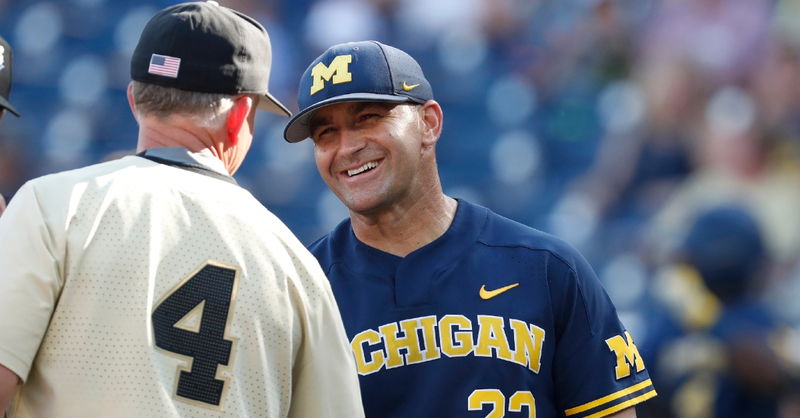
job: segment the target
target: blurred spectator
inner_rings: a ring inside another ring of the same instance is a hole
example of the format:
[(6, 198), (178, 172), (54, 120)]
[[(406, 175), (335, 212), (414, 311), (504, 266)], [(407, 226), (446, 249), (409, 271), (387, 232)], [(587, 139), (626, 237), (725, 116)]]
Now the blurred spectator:
[[(599, 105), (605, 124), (606, 132), (593, 164), (573, 185), (562, 201), (562, 209), (568, 211), (581, 201), (584, 209), (576, 211), (573, 219), (587, 228), (579, 235), (571, 234), (578, 242), (592, 238), (607, 237), (598, 241), (601, 247), (599, 257), (608, 256), (612, 253), (639, 247), (641, 243), (640, 232), (653, 214), (657, 213), (692, 170), (691, 139), (703, 96), (698, 73), (687, 61), (664, 61), (640, 66), (631, 82), (620, 82), (610, 87)], [(574, 229), (576, 224), (569, 222), (564, 226)]]
[(790, 38), (787, 33), (779, 33), (764, 45), (766, 51), (765, 58), (759, 62), (750, 76), (749, 81), (749, 88), (752, 92), (753, 98), (762, 116), (763, 122), (767, 130), (773, 133), (778, 141), (774, 150), (776, 163), (796, 169), (800, 160), (800, 89), (786, 87), (800, 85), (800, 38), (794, 39)]
[(749, 206), (764, 232), (765, 245), (780, 266), (792, 265), (800, 254), (800, 218), (794, 215), (800, 205), (800, 177), (796, 172), (774, 163), (774, 152), (780, 141), (765, 127), (760, 118), (760, 112), (747, 92), (737, 88), (725, 88), (716, 92), (709, 101), (704, 113), (704, 119), (694, 142), (696, 168), (670, 199), (654, 220), (650, 241), (657, 245), (660, 254), (667, 253), (676, 246), (677, 240), (697, 213), (719, 203), (737, 201)]
[(650, 26), (645, 37), (643, 60), (668, 58), (679, 59), (687, 58), (706, 72), (714, 79), (724, 83), (739, 82), (760, 59), (763, 52), (758, 46), (762, 44), (768, 35), (774, 8), (774, 0), (677, 0), (675, 1), (659, 1), (656, 12), (650, 20)]
[(653, 283), (652, 293), (656, 303), (649, 316), (649, 332), (641, 346), (641, 351), (660, 392), (660, 399), (650, 404), (646, 416), (663, 418), (778, 418), (781, 405), (797, 390), (798, 363), (782, 354), (798, 350), (796, 334), (772, 313), (769, 306), (759, 301), (757, 296), (771, 261), (756, 220), (741, 206), (722, 205), (701, 213), (693, 223), (681, 246)]

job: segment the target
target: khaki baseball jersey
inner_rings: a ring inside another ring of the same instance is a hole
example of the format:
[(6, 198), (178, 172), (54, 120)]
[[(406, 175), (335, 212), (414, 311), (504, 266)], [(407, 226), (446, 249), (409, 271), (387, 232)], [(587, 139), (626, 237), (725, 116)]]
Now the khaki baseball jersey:
[(159, 158), (177, 149), (149, 150), (149, 159), (135, 156), (31, 180), (19, 190), (0, 219), (0, 363), (24, 379), (13, 401), (12, 417), (104, 416), (127, 417), (363, 417), (354, 362), (332, 292), (318, 264), (282, 222), (225, 174), (220, 163), (194, 163), (208, 157), (183, 151), (182, 163)]

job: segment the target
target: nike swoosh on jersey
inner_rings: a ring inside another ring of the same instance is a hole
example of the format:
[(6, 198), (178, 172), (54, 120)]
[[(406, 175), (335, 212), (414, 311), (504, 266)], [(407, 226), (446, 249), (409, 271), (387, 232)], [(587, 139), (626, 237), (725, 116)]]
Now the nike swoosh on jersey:
[(409, 85), (404, 81), (402, 85), (403, 90), (406, 91), (410, 91), (419, 86), (421, 84), (417, 84)]
[(509, 285), (493, 290), (486, 290), (484, 285), (481, 286), (479, 293), (481, 299), (487, 300), (499, 295), (519, 285), (519, 283), (516, 283)]

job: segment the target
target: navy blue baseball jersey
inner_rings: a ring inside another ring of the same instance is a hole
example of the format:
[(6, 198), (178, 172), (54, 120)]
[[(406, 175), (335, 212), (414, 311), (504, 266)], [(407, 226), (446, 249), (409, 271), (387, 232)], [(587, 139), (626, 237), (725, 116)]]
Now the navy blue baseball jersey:
[[(783, 390), (792, 386), (793, 374), (797, 367), (792, 348), (797, 335), (782, 319), (776, 316), (769, 304), (752, 296), (747, 296), (733, 300), (720, 299), (707, 288), (697, 270), (687, 264), (668, 267), (654, 278), (653, 299), (645, 313), (651, 325), (641, 341), (644, 355), (650, 366), (649, 372), (658, 379), (661, 397), (647, 407), (662, 416), (676, 418), (697, 417), (700, 410), (708, 418), (775, 418), (794, 414), (783, 415), (780, 411), (781, 401), (793, 390)], [(760, 277), (748, 277), (749, 285)], [(742, 282), (743, 290), (751, 288)]]
[(457, 213), (447, 232), (431, 243), (401, 258), (362, 244), (354, 235), (349, 219), (341, 223), (336, 229), (310, 246), (330, 279), (357, 363), (367, 417), (603, 417), (657, 395), (630, 334), (620, 322), (615, 309), (588, 263), (572, 248), (556, 238), (500, 216), (484, 208), (459, 199)]

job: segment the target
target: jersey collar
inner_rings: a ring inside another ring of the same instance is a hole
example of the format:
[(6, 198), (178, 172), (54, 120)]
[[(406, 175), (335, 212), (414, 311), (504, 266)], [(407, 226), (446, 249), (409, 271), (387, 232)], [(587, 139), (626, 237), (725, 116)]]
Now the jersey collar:
[(222, 161), (216, 157), (208, 150), (204, 150), (197, 152), (192, 152), (185, 148), (181, 147), (158, 147), (148, 149), (142, 153), (143, 155), (190, 165), (196, 165), (198, 164), (219, 174), (230, 176)]
[(433, 281), (454, 264), (460, 261), (475, 244), (485, 225), (488, 214), (488, 209), (457, 199), (458, 205), (454, 219), (447, 231), (437, 239), (401, 258), (366, 245), (357, 239), (348, 220), (347, 227), (339, 229), (339, 233), (345, 233), (343, 248), (347, 248), (350, 253), (347, 259), (360, 261), (354, 265), (349, 263), (348, 268), (359, 270), (353, 273), (364, 275), (375, 275), (394, 280), (396, 302), (399, 306), (424, 304), (430, 301), (430, 291)]

